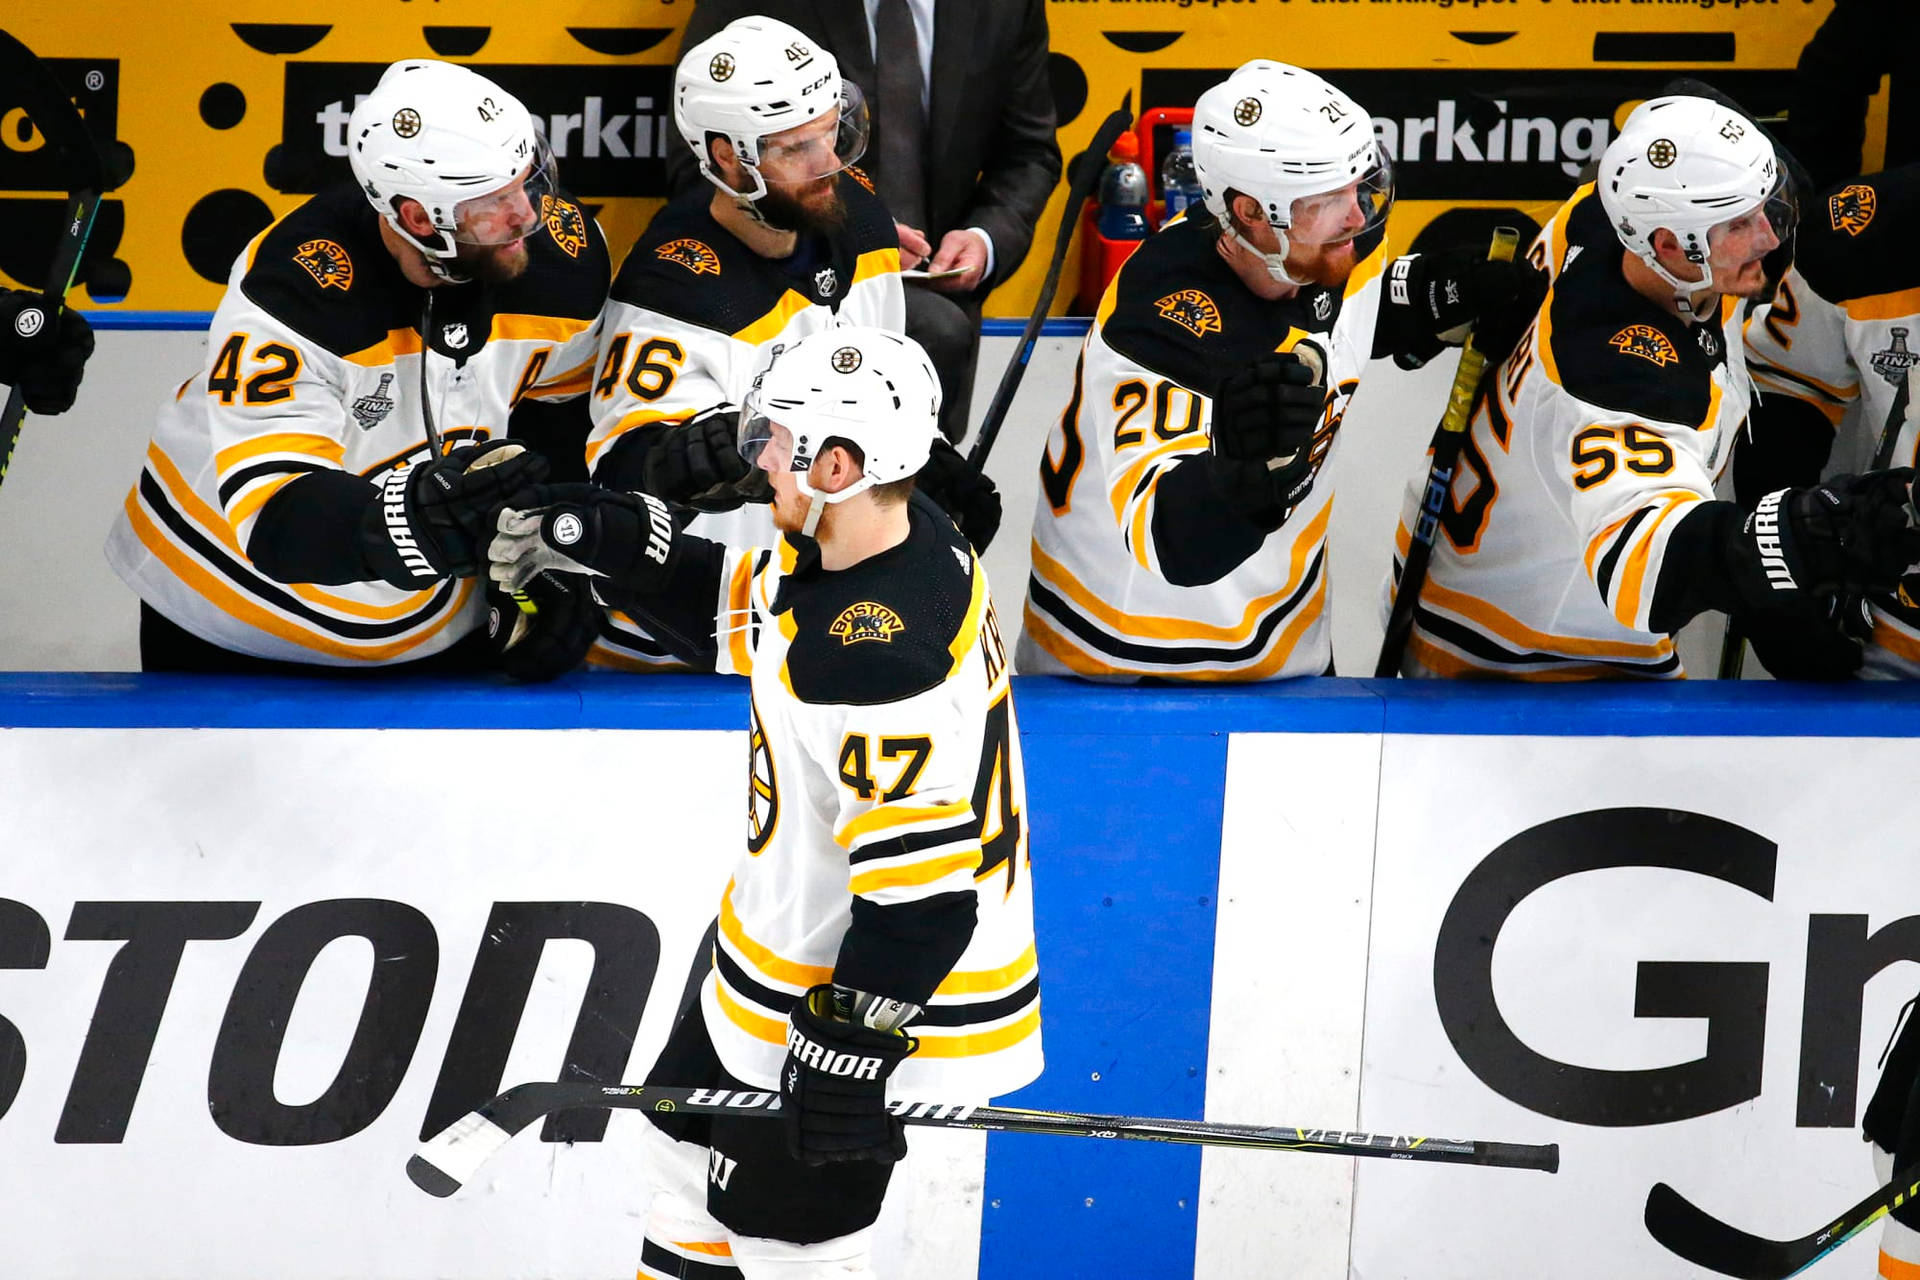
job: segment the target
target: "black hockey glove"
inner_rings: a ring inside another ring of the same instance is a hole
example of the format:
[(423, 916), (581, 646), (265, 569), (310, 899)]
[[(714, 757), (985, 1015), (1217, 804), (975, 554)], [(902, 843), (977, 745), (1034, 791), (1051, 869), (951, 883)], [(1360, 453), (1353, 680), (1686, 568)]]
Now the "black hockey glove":
[(1863, 662), (1863, 642), (1871, 633), (1871, 620), (1862, 597), (1852, 594), (1807, 602), (1797, 606), (1747, 613), (1743, 618), (1755, 656), (1776, 680), (1832, 682), (1853, 679)]
[(1778, 593), (1800, 591), (1814, 596), (1835, 597), (1850, 593), (1892, 592), (1912, 565), (1920, 562), (1920, 531), (1910, 525), (1912, 469), (1838, 476), (1818, 486), (1778, 490), (1761, 498), (1740, 529), (1741, 546), (1732, 561), (1745, 568), (1743, 591), (1753, 608), (1763, 610), (1782, 598)]
[(496, 535), (488, 548), (491, 580), (517, 591), (546, 570), (606, 577), (614, 588), (646, 594), (667, 583), (674, 561), (676, 528), (668, 505), (652, 494), (619, 492), (588, 484), (540, 486), (527, 492), (521, 506), (500, 511)]
[(984, 554), (1002, 520), (1002, 503), (994, 482), (944, 439), (935, 439), (928, 462), (917, 474), (916, 487), (947, 512), (977, 554)]
[(444, 578), (476, 576), (484, 565), (484, 549), (494, 512), (546, 478), (547, 462), (512, 440), (457, 447), (445, 455), (390, 472), (375, 503), (364, 513), (359, 534), (369, 564), (379, 578), (402, 588), (417, 589)]
[(748, 502), (770, 501), (771, 493), (764, 472), (750, 466), (738, 451), (737, 409), (722, 405), (682, 423), (640, 429), (639, 457), (625, 464), (629, 469), (638, 463), (639, 488), (668, 502), (708, 512), (731, 511)]
[(810, 1165), (850, 1161), (896, 1162), (906, 1155), (904, 1125), (886, 1110), (886, 1082), (900, 1062), (918, 1049), (918, 1040), (900, 1030), (882, 1031), (854, 1023), (836, 1007), (836, 987), (825, 984), (811, 988), (790, 1013), (786, 1059), (781, 1072), (780, 1088), (790, 1154)]
[(604, 610), (593, 598), (589, 582), (583, 575), (543, 572), (529, 580), (522, 593), (531, 611), (491, 581), (487, 587), (488, 643), (497, 668), (512, 679), (529, 684), (550, 681), (578, 668), (598, 635)]
[(1312, 442), (1323, 412), (1326, 390), (1315, 383), (1313, 370), (1292, 353), (1271, 353), (1227, 374), (1216, 389), (1211, 420), (1212, 479), (1222, 498), (1255, 524), (1275, 529), (1308, 493), (1312, 482)]
[(1389, 264), (1381, 305), (1382, 333), (1393, 336), (1392, 356), (1401, 369), (1419, 369), (1443, 347), (1462, 345), (1472, 332), (1476, 346), (1495, 364), (1509, 352), (1536, 312), (1546, 293), (1546, 276), (1525, 262), (1490, 260), (1483, 249), (1452, 248), (1398, 258)]
[(64, 307), (57, 320), (49, 316), (40, 293), (0, 289), (0, 382), (19, 389), (28, 411), (41, 415), (55, 415), (70, 409), (75, 400), (85, 364), (95, 347), (94, 333), (84, 316)]

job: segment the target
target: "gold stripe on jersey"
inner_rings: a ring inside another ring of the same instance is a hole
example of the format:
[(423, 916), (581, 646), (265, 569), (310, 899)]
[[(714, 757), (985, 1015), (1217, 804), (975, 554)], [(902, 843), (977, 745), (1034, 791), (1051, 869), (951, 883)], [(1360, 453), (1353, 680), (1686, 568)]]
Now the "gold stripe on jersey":
[(1756, 358), (1748, 347), (1747, 367), (1755, 383), (1762, 389), (1790, 396), (1817, 409), (1833, 426), (1838, 427), (1844, 418), (1847, 408), (1859, 395), (1858, 382), (1844, 391), (1809, 375), (1783, 369)]
[(594, 320), (571, 317), (544, 316), (515, 313), (497, 313), (492, 317), (489, 333), (489, 341), (529, 341), (561, 344), (582, 333), (591, 326)]
[(603, 436), (587, 444), (584, 457), (590, 469), (600, 454), (631, 430), (662, 423), (676, 423), (690, 416), (691, 410), (683, 407), (665, 410), (649, 409), (637, 409), (625, 415)]
[(970, 570), (971, 595), (967, 611), (948, 647), (952, 660), (946, 679), (955, 679), (963, 662), (977, 644), (984, 614), (991, 603), (984, 574), (976, 558)]
[[(817, 304), (796, 290), (788, 289), (771, 309), (732, 334), (734, 339), (757, 347), (778, 336), (795, 316)], [(901, 270), (898, 248), (887, 248), (864, 252), (856, 260), (853, 280), (848, 288), (873, 278)]]
[(1842, 301), (1840, 305), (1850, 319), (1856, 321), (1899, 320), (1920, 313), (1920, 287), (1901, 290)]
[(385, 339), (360, 350), (340, 357), (346, 362), (366, 368), (380, 368), (393, 363), (401, 356), (421, 354), (422, 342), (419, 333), (411, 328), (390, 330)]
[[(749, 1009), (731, 993), (725, 981), (716, 974), (712, 981), (717, 1001), (724, 1015), (738, 1028), (754, 1038), (768, 1043), (784, 1045), (786, 1041), (787, 1021), (783, 1018), (772, 1018)], [(820, 982), (831, 981), (830, 969)]]
[(262, 506), (283, 488), (304, 473), (284, 473), (268, 477), (245, 489), (229, 506), (227, 518), (233, 528), (237, 529), (256, 513)]
[(590, 359), (553, 377), (535, 384), (523, 393), (523, 398), (542, 400), (562, 398), (586, 393), (593, 384), (597, 361)]
[(832, 977), (832, 967), (808, 965), (786, 959), (748, 935), (737, 916), (731, 900), (735, 882), (730, 881), (722, 898), (719, 915), (719, 931), (745, 961), (762, 975), (802, 990), (830, 981)]
[(970, 877), (981, 861), (981, 851), (977, 845), (968, 851), (902, 864), (863, 869), (849, 879), (849, 889), (852, 894), (864, 897), (890, 889), (925, 887), (958, 872), (964, 872)]
[(1659, 662), (1671, 656), (1674, 647), (1670, 638), (1663, 637), (1653, 644), (1574, 637), (1542, 632), (1522, 622), (1487, 601), (1447, 587), (1428, 578), (1418, 600), (1420, 607), (1437, 609), (1504, 646), (1526, 653), (1538, 653), (1567, 658), (1608, 658), (1639, 662)]
[(751, 670), (750, 627), (744, 624), (750, 615), (751, 589), (754, 580), (752, 556), (741, 554), (729, 579), (727, 609), (730, 627), (725, 636), (726, 646), (733, 674), (746, 676)]
[[(1207, 445), (1204, 433), (1196, 431), (1163, 443), (1147, 451), (1128, 466), (1110, 486), (1109, 501), (1116, 523), (1125, 524), (1125, 511), (1147, 468), (1170, 454), (1192, 451), (1204, 451)], [(1141, 548), (1135, 547), (1135, 558), (1147, 568)], [(1147, 505), (1150, 499), (1144, 494), (1140, 500), (1142, 506)]]
[(841, 847), (850, 851), (863, 840), (880, 833), (903, 834), (908, 830), (950, 824), (969, 815), (972, 809), (968, 800), (962, 799), (928, 805), (889, 804), (867, 810), (856, 815), (834, 833), (834, 839)]
[(1881, 1280), (1920, 1280), (1920, 1263), (1900, 1259), (1883, 1248), (1879, 1254), (1878, 1274)]
[(1871, 644), (1911, 663), (1920, 664), (1920, 637), (1900, 621), (1882, 610), (1875, 608)]
[(1034, 1006), (1014, 1022), (993, 1030), (948, 1029), (915, 1025), (909, 1029), (920, 1043), (915, 1056), (926, 1058), (953, 1058), (985, 1055), (1007, 1048), (1024, 1040), (1040, 1029), (1040, 1013), (1037, 1002)]
[[(1605, 664), (1579, 663), (1546, 667), (1534, 665), (1489, 665), (1439, 647), (1417, 626), (1409, 638), (1409, 651), (1418, 667), (1427, 674), (1448, 678), (1494, 677), (1529, 682), (1581, 682), (1637, 674), (1630, 668)], [(1651, 679), (1658, 673), (1646, 673)]]
[(1678, 511), (1704, 499), (1688, 491), (1684, 499), (1677, 497), (1661, 505), (1656, 514), (1645, 523), (1644, 531), (1636, 531), (1635, 544), (1616, 578), (1617, 585), (1610, 610), (1621, 625), (1634, 630), (1648, 630), (1642, 619), (1641, 601), (1653, 545), (1661, 526)]
[(269, 433), (253, 437), (218, 452), (214, 459), (216, 471), (223, 476), (238, 463), (268, 455), (286, 455), (304, 460), (318, 459), (338, 469), (344, 462), (344, 445), (330, 437), (307, 433)]
[(1037, 949), (1031, 941), (1024, 952), (1009, 965), (996, 970), (953, 971), (940, 983), (935, 992), (936, 998), (966, 995), (983, 995), (1009, 990), (1029, 980), (1037, 970)]

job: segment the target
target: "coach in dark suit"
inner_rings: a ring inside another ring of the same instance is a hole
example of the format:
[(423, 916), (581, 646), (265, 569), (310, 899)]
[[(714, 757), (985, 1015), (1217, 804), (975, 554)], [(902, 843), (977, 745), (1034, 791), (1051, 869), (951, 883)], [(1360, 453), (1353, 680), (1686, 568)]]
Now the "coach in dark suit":
[[(927, 348), (941, 376), (945, 401), (941, 427), (956, 442), (967, 430), (982, 305), (989, 291), (1014, 273), (1029, 252), (1037, 220), (1062, 170), (1047, 75), (1048, 37), (1044, 0), (697, 0), (683, 35), (683, 52), (739, 17), (758, 14), (789, 22), (834, 52), (844, 76), (860, 86), (873, 113), (873, 136), (862, 164), (893, 211), (899, 229), (903, 267), (963, 271), (958, 277), (908, 284), (906, 329)], [(676, 193), (701, 180), (689, 151), (681, 144), (669, 158), (670, 183)]]

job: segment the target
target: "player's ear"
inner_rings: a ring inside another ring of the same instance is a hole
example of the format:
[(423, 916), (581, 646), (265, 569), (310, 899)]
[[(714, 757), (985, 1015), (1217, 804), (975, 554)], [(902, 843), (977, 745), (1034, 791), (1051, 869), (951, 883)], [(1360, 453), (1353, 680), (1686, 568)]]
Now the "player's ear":
[(1263, 211), (1260, 203), (1256, 198), (1240, 192), (1231, 192), (1228, 208), (1237, 230), (1244, 234), (1260, 223), (1263, 216)]
[(1649, 238), (1649, 245), (1660, 258), (1684, 261), (1684, 254), (1677, 238), (1671, 231), (1665, 228), (1656, 228)]
[(731, 140), (718, 133), (710, 133), (707, 142), (708, 153), (713, 167), (722, 175), (731, 181), (739, 176), (738, 157)]
[(408, 198), (401, 198), (397, 205), (397, 214), (402, 226), (409, 234), (422, 239), (430, 239), (436, 235), (436, 229), (424, 206), (418, 201)]

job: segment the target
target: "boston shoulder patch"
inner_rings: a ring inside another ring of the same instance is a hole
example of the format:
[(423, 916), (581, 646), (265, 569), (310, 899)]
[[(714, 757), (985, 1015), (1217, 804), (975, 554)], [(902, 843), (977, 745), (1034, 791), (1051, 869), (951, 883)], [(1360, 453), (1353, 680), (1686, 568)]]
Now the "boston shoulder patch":
[(543, 193), (541, 212), (542, 220), (555, 243), (571, 258), (578, 258), (588, 243), (583, 212), (576, 203)]
[(891, 643), (893, 636), (904, 630), (904, 622), (894, 610), (882, 604), (871, 601), (859, 601), (844, 608), (827, 629), (829, 634), (841, 640), (843, 646), (866, 641), (878, 641)]
[(654, 253), (660, 259), (676, 263), (696, 275), (721, 274), (721, 265), (717, 253), (701, 240), (682, 237), (657, 246)]
[(1209, 295), (1199, 289), (1182, 289), (1159, 299), (1155, 304), (1160, 316), (1188, 330), (1197, 337), (1222, 331), (1221, 312)]
[(872, 179), (863, 169), (856, 165), (847, 165), (844, 172), (870, 194), (875, 193), (876, 189)]
[(345, 249), (334, 241), (326, 239), (312, 239), (299, 244), (293, 259), (323, 288), (338, 288), (344, 291), (350, 288), (354, 275), (352, 263)]
[(1679, 356), (1671, 341), (1658, 329), (1650, 325), (1634, 324), (1620, 330), (1609, 340), (1611, 345), (1623, 353), (1641, 358), (1662, 367), (1679, 362)]
[(1857, 237), (1869, 226), (1875, 216), (1878, 201), (1874, 187), (1863, 184), (1852, 184), (1843, 188), (1829, 197), (1828, 204), (1832, 229)]

